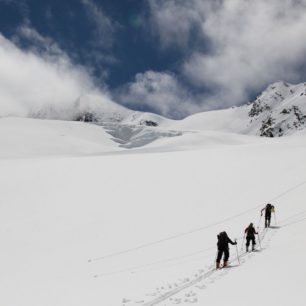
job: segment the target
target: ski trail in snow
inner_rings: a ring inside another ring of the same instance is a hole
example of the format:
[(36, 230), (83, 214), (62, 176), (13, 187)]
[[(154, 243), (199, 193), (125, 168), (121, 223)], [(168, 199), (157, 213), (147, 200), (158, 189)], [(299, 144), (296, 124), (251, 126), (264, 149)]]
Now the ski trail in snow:
[[(206, 272), (190, 281), (183, 284), (165, 293), (164, 293), (152, 300), (144, 303), (142, 306), (153, 306), (158, 304), (174, 296), (188, 288), (190, 288), (199, 283), (203, 281), (209, 281), (210, 277), (215, 275), (216, 277), (223, 276), (230, 271), (227, 269), (216, 270), (212, 265), (211, 268)], [(263, 229), (259, 234), (262, 245), (261, 246), (261, 251), (269, 247), (272, 236), (276, 233), (275, 229), (272, 231), (267, 229)], [(256, 252), (251, 252), (239, 251), (239, 257), (241, 260), (241, 264), (243, 264), (251, 257), (255, 256)], [(237, 261), (236, 257), (228, 263), (231, 263)], [(202, 289), (206, 287), (207, 286), (201, 286)], [(216, 278), (212, 280), (213, 283)], [(180, 300), (182, 299), (177, 299)]]
[(165, 300), (166, 300), (172, 296), (184, 290), (207, 278), (215, 272), (216, 272), (215, 268), (212, 268), (212, 269), (208, 271), (200, 276), (196, 278), (191, 281), (184, 284), (168, 292), (163, 294), (155, 299), (149, 302), (143, 304), (142, 306), (152, 306), (157, 304)]

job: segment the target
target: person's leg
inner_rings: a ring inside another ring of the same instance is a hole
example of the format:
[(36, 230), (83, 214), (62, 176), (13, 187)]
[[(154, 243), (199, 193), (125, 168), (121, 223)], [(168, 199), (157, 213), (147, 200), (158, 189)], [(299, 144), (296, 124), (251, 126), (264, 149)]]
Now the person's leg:
[(224, 250), (224, 262), (223, 267), (227, 267), (228, 263), (229, 255), (229, 249), (225, 249), (227, 250)]
[(268, 221), (268, 227), (270, 227), (271, 217), (271, 215), (270, 215), (267, 217)]
[(220, 262), (222, 257), (223, 251), (224, 250), (219, 249), (218, 252), (216, 262), (216, 268), (218, 269), (220, 266)]
[(256, 241), (255, 242), (255, 237), (252, 237), (251, 242), (252, 240), (252, 251), (256, 250), (255, 249)]
[(246, 239), (246, 252), (248, 252), (248, 250), (250, 243), (250, 239), (248, 236)]

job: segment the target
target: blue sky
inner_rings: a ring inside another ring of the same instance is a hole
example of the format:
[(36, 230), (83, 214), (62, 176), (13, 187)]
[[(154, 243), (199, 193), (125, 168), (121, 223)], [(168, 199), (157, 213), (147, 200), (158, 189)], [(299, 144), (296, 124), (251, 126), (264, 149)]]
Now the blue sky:
[[(306, 23), (306, 1), (245, 0), (66, 0), (0, 0), (0, 33), (6, 39), (1, 47), (8, 43), (14, 44), (9, 48), (17, 48), (20, 55), (31, 53), (46, 63), (46, 71), (52, 63), (66, 63), (65, 73), (70, 74), (73, 79), (78, 71), (90, 83), (119, 103), (135, 109), (155, 112), (169, 117), (180, 118), (196, 112), (229, 107), (246, 103), (272, 82), (280, 80), (295, 82), (305, 81)], [(13, 91), (13, 77), (10, 82)], [(4, 80), (6, 75), (2, 71)]]

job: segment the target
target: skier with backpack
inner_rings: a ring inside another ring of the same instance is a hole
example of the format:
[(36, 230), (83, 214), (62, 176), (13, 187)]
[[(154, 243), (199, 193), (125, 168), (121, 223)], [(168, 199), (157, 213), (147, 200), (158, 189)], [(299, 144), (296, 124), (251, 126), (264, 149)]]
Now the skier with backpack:
[(261, 217), (263, 213), (264, 210), (265, 212), (265, 228), (270, 227), (271, 217), (272, 212), (274, 212), (274, 208), (275, 209), (273, 205), (269, 203), (261, 210)]
[(237, 243), (236, 241), (234, 242), (230, 239), (225, 231), (224, 231), (218, 234), (217, 236), (218, 240), (217, 244), (218, 250), (216, 262), (216, 269), (219, 269), (220, 267), (220, 262), (223, 255), (224, 253), (224, 256), (223, 261), (224, 259), (223, 267), (227, 267), (228, 263), (229, 255), (229, 243), (233, 245), (237, 245)]
[(250, 245), (250, 242), (252, 242), (252, 251), (256, 250), (255, 249), (256, 242), (255, 238), (255, 234), (259, 235), (258, 234), (258, 232), (256, 232), (255, 227), (254, 229), (253, 223), (249, 223), (251, 224), (245, 229), (246, 241), (246, 251), (247, 253)]

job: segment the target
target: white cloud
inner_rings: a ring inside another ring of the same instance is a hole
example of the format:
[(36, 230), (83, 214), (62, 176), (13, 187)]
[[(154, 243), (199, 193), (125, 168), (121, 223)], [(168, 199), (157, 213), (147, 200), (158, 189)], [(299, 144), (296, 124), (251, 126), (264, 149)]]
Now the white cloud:
[(41, 47), (33, 48), (27, 51), (23, 50), (0, 34), (0, 116), (41, 116), (49, 118), (62, 119), (73, 119), (78, 112), (77, 103), (80, 96), (92, 93), (99, 95), (102, 99), (109, 100), (108, 96), (95, 88), (91, 78), (87, 71), (83, 67), (73, 65), (66, 54), (60, 50), (58, 46), (50, 40), (39, 35), (36, 31), (29, 28), (24, 28), (21, 32), (30, 39), (37, 44), (40, 41), (46, 47), (41, 51)]
[(151, 7), (151, 23), (164, 46), (189, 46), (184, 43), (192, 38), (191, 30), (196, 29), (200, 46), (206, 45), (206, 52), (199, 49), (189, 50), (190, 54), (184, 60), (182, 64), (181, 73), (192, 85), (209, 90), (212, 94), (202, 100), (203, 105), (213, 102), (214, 108), (233, 105), (247, 100), (250, 92), (258, 91), (270, 83), (280, 79), (293, 82), (303, 81), (303, 74), (300, 67), (306, 64), (306, 42), (305, 38), (306, 20), (306, 0), (268, 0), (206, 0), (192, 0), (188, 1), (176, 0), (149, 0)]
[(56, 61), (61, 60), (59, 59), (65, 58), (65, 61), (69, 61), (67, 55), (63, 52), (55, 41), (48, 37), (45, 37), (38, 33), (35, 29), (30, 26), (30, 22), (28, 20), (27, 23), (17, 28), (16, 33), (12, 38), (12, 42), (17, 46), (22, 45), (22, 42), (26, 41), (28, 45), (28, 49), (33, 53), (38, 55), (42, 55), (46, 58), (47, 56), (49, 61), (52, 61), (52, 57)]
[(182, 87), (180, 83), (173, 74), (167, 73), (166, 72), (162, 73), (151, 71), (146, 71), (148, 72), (136, 74), (135, 81), (127, 85), (120, 93), (120, 102), (131, 107), (141, 107), (148, 108), (152, 111), (169, 117), (178, 118), (194, 112), (199, 111), (198, 106), (191, 99), (190, 93)]
[(166, 47), (170, 47), (174, 45), (177, 45), (181, 47), (187, 47), (188, 45), (190, 33), (194, 27), (194, 26), (198, 24), (201, 18), (197, 10), (194, 9), (193, 1), (187, 1), (183, 0), (179, 1), (175, 0), (149, 0), (150, 14), (150, 21), (153, 33), (158, 36), (161, 46)]
[(81, 0), (82, 5), (83, 4), (89, 20), (94, 26), (94, 30), (95, 36), (92, 42), (93, 45), (106, 49), (112, 47), (114, 40), (114, 35), (117, 29), (118, 25), (112, 21), (112, 19), (106, 15), (101, 7), (96, 4), (91, 0)]

